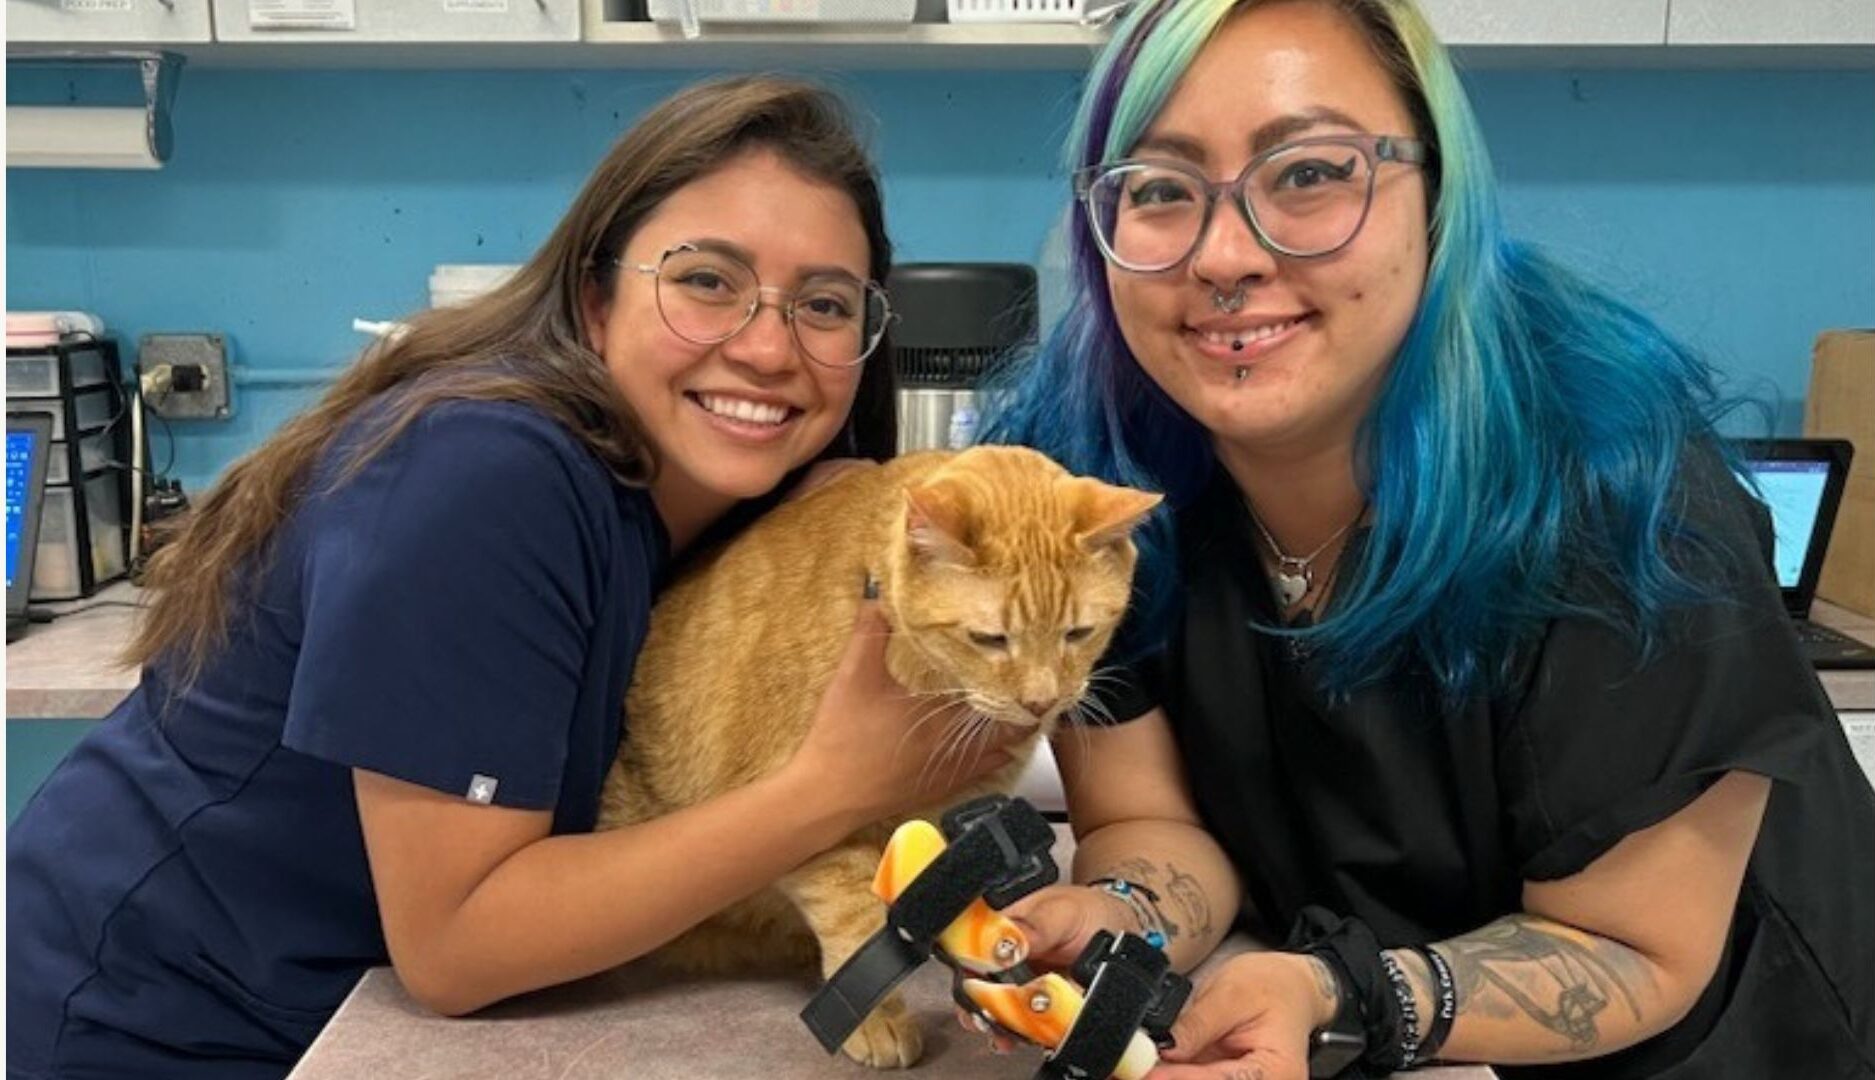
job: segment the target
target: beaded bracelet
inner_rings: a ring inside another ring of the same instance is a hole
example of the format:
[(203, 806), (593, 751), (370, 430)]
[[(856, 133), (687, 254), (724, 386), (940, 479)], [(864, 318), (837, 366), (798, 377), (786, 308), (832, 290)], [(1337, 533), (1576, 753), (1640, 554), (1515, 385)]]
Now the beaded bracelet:
[(1121, 899), (1131, 908), (1141, 928), (1144, 939), (1155, 948), (1164, 949), (1167, 941), (1166, 921), (1158, 908), (1158, 898), (1155, 892), (1147, 887), (1124, 879), (1108, 877), (1095, 879), (1087, 882), (1088, 887), (1100, 889)]
[(1403, 1056), (1403, 1068), (1410, 1069), (1419, 1064), (1419, 1051), (1421, 1044), (1417, 1010), (1411, 985), (1397, 960), (1389, 953), (1383, 950), (1380, 954), (1380, 959), (1389, 982), (1398, 1000), (1401, 1013), (1401, 1049)]

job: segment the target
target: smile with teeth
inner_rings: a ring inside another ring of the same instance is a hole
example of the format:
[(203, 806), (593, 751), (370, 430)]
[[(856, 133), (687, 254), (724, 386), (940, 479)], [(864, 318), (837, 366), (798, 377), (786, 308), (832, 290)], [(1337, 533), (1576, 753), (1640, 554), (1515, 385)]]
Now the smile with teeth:
[(1269, 324), (1244, 330), (1227, 332), (1215, 331), (1205, 332), (1199, 335), (1208, 343), (1240, 349), (1244, 346), (1276, 336), (1297, 324), (1301, 319), (1292, 319), (1282, 322)]
[(795, 411), (787, 406), (764, 403), (718, 394), (698, 393), (690, 395), (701, 407), (714, 415), (744, 423), (771, 426), (778, 426), (786, 422)]

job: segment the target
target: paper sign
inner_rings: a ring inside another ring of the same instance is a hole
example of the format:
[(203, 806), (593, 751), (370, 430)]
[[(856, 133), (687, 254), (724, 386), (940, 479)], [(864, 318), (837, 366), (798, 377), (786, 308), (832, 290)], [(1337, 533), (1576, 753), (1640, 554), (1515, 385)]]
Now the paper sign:
[(317, 30), (348, 31), (356, 29), (355, 0), (248, 0), (250, 28), (254, 30)]
[(1871, 783), (1875, 785), (1875, 712), (1839, 713), (1852, 751)]

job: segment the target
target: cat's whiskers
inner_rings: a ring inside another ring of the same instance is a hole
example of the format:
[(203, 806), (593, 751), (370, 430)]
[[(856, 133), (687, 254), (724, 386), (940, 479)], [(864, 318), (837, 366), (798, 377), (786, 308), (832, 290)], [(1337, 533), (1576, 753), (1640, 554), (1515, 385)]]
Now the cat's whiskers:
[(907, 696), (916, 699), (926, 699), (930, 705), (918, 714), (902, 735), (897, 749), (903, 749), (904, 744), (924, 723), (961, 705), (967, 707), (972, 692), (965, 687), (924, 690), (906, 690)]
[[(952, 696), (947, 695), (933, 702), (920, 712), (902, 734), (895, 752), (903, 749), (905, 744), (921, 726), (935, 718), (957, 711), (959, 706)], [(921, 774), (920, 783), (924, 780)]]
[(987, 747), (987, 739), (989, 734), (999, 722), (992, 714), (981, 712), (973, 712), (969, 723), (964, 727), (962, 736), (957, 744), (957, 760), (953, 777), (979, 758), (983, 751), (983, 747), (972, 750), (971, 746), (981, 735)]
[(1087, 754), (1091, 749), (1091, 737), (1089, 729), (1093, 726), (1112, 726), (1115, 721), (1109, 709), (1096, 698), (1085, 696), (1069, 707), (1065, 716), (1072, 719), (1071, 727), (1075, 730), (1082, 752)]
[[(959, 752), (968, 739), (970, 732), (982, 715), (973, 708), (967, 708), (965, 712), (953, 722), (920, 772), (920, 787), (924, 786), (928, 769), (935, 773), (952, 754)], [(961, 768), (964, 759), (959, 757), (956, 768)], [(952, 776), (954, 781), (956, 772), (954, 767)]]

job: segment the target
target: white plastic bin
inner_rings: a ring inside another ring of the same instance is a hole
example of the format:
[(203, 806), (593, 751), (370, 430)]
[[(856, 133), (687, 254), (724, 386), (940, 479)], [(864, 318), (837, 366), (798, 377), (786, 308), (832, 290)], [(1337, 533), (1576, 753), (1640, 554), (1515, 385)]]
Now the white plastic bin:
[[(82, 595), (74, 493), (72, 486), (49, 487), (45, 489), (31, 595), (34, 601), (73, 599)], [(84, 483), (91, 542), (89, 554), (94, 580), (102, 582), (124, 573), (126, 561), (121, 500), (116, 473), (103, 473)]]
[[(16, 398), (56, 398), (62, 393), (58, 356), (51, 354), (9, 354), (6, 358), (6, 393), (9, 400)], [(72, 388), (100, 385), (106, 383), (104, 352), (97, 349), (82, 349), (71, 352)]]

